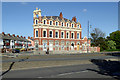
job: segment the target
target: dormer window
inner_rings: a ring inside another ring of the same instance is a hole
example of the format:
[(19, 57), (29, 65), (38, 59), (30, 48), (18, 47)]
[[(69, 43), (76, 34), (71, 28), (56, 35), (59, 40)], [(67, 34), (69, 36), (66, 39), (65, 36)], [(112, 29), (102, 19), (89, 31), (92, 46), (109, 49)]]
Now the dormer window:
[(62, 26), (64, 26), (64, 23), (62, 21)]
[(52, 21), (50, 21), (50, 25), (52, 25)]
[(46, 20), (45, 19), (43, 23), (46, 24)]
[(72, 29), (74, 26), (74, 24), (72, 24)]

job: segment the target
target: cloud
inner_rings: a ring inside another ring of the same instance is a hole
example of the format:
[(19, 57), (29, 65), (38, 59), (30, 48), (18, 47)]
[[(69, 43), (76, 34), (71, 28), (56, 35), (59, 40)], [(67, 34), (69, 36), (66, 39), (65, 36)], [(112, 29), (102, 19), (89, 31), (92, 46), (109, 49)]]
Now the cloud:
[(83, 9), (83, 12), (87, 12), (87, 9)]
[(28, 3), (26, 2), (21, 2), (22, 5), (26, 5)]

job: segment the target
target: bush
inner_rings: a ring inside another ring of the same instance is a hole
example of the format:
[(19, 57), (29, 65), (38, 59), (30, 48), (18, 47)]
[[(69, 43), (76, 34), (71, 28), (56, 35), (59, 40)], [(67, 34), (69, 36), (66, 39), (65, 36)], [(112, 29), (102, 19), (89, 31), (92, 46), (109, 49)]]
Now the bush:
[(111, 49), (109, 50), (104, 50), (107, 51), (120, 51), (120, 49)]

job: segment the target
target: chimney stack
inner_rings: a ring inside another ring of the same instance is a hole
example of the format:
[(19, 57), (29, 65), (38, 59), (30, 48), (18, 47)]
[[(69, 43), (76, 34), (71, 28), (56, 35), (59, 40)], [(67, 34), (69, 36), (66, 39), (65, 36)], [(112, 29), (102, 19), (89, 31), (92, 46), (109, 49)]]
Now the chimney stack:
[(11, 35), (15, 37), (15, 34)]
[(2, 32), (3, 35), (6, 35), (4, 34), (6, 33)]
[(71, 20), (76, 22), (77, 21), (76, 16), (72, 18), (73, 19)]
[(7, 35), (10, 36), (10, 34)]
[(33, 39), (33, 37), (30, 38)]
[(28, 39), (30, 39), (30, 36), (28, 36)]
[(19, 35), (16, 36), (19, 37)]
[(26, 39), (26, 37), (23, 38)]
[(62, 20), (63, 16), (63, 15), (61, 11), (59, 16)]
[(20, 37), (23, 38), (23, 36)]

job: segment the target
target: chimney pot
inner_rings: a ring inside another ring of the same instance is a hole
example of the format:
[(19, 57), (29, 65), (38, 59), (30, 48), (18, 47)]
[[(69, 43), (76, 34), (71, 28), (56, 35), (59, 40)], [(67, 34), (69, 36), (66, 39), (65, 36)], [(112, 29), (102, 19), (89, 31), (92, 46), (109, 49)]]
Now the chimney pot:
[(20, 37), (23, 38), (23, 36)]
[(59, 16), (62, 20), (63, 16), (62, 11)]
[(6, 33), (2, 32), (3, 35), (6, 35), (4, 34)]
[(26, 37), (23, 38), (26, 39)]
[(73, 19), (71, 20), (76, 22), (77, 21), (76, 16), (72, 18)]
[(28, 36), (28, 39), (30, 39), (30, 36)]
[(7, 35), (10, 36), (10, 34)]
[(15, 37), (15, 34), (11, 35)]
[(16, 36), (19, 37), (19, 35)]

